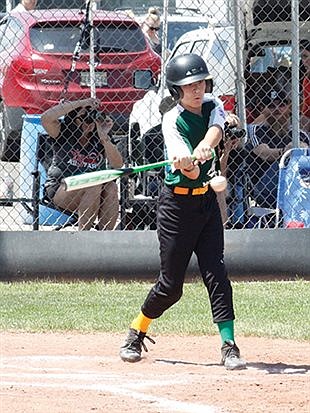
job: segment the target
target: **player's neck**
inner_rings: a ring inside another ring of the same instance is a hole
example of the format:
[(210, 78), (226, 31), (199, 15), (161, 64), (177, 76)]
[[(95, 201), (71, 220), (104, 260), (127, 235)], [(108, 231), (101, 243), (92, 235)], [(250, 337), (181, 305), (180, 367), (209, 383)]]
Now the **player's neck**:
[(184, 105), (181, 101), (181, 105), (182, 105), (185, 110), (186, 108), (186, 110), (198, 115), (202, 116), (202, 113), (201, 106), (199, 107), (193, 107), (189, 105), (185, 104)]

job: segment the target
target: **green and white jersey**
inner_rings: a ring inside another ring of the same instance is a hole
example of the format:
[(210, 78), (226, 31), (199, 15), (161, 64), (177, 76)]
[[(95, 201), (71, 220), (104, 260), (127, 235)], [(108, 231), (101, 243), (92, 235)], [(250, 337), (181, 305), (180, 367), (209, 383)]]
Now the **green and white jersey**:
[[(162, 128), (167, 155), (168, 159), (173, 159), (174, 156), (190, 156), (195, 148), (205, 136), (210, 127), (216, 125), (220, 127), (224, 130), (225, 116), (223, 105), (221, 101), (206, 94), (204, 97), (202, 105), (202, 116), (193, 113), (185, 109), (179, 104), (163, 116)], [(168, 185), (194, 188), (204, 186), (216, 173), (220, 168), (218, 157), (217, 155), (215, 158), (200, 164), (200, 175), (196, 180), (192, 180), (184, 176), (179, 170), (176, 170), (172, 167), (166, 167), (165, 183)], [(217, 148), (216, 153), (218, 154)]]

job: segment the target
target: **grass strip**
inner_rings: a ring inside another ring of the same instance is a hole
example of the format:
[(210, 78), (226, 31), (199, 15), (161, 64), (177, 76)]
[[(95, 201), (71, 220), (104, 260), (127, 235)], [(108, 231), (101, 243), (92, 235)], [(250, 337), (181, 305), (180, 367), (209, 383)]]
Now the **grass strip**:
[[(153, 284), (148, 282), (125, 282), (113, 281), (107, 282), (98, 280), (93, 282), (64, 282), (60, 283), (48, 281), (8, 283), (0, 283), (0, 331), (19, 331), (36, 332), (55, 331), (104, 332), (126, 332), (133, 317), (137, 314), (146, 295)], [(237, 335), (271, 337), (299, 340), (310, 340), (310, 282), (303, 280), (290, 281), (233, 282), (234, 300), (236, 316), (235, 330)], [(151, 324), (151, 332), (160, 334), (209, 335), (218, 334), (217, 327), (213, 324), (207, 291), (201, 281), (184, 284), (184, 291), (182, 299)]]

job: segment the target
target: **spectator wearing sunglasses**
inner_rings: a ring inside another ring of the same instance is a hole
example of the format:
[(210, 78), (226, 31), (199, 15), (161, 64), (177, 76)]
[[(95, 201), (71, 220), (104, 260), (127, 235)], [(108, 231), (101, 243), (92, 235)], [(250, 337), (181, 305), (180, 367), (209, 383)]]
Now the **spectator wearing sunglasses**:
[(161, 25), (160, 16), (160, 12), (157, 8), (153, 7), (149, 7), (148, 13), (144, 21), (141, 26), (142, 30), (150, 44), (153, 50), (160, 55), (161, 55), (161, 42), (158, 33), (160, 29), (160, 23)]
[[(253, 186), (254, 197), (259, 206), (266, 208), (276, 208), (279, 162), (282, 156), (287, 150), (292, 148), (291, 108), (291, 105), (285, 92), (279, 91), (271, 90), (260, 99), (262, 105), (262, 123), (249, 125), (248, 128), (248, 142), (245, 148), (248, 150), (247, 161), (249, 175)], [(304, 131), (300, 131), (300, 146), (305, 147), (309, 147), (309, 140), (307, 135)]]
[(113, 125), (112, 119), (98, 110), (99, 103), (97, 99), (89, 98), (72, 102), (61, 103), (49, 109), (42, 114), (41, 119), (42, 125), (53, 140), (53, 160), (47, 172), (47, 177), (45, 185), (45, 191), (48, 198), (59, 208), (77, 214), (79, 230), (91, 230), (97, 218), (97, 229), (102, 230), (113, 230), (116, 224), (119, 208), (117, 183), (113, 181), (108, 183), (70, 192), (65, 191), (61, 178), (108, 168), (120, 168), (123, 164), (123, 159), (118, 149), (111, 139), (109, 133)]

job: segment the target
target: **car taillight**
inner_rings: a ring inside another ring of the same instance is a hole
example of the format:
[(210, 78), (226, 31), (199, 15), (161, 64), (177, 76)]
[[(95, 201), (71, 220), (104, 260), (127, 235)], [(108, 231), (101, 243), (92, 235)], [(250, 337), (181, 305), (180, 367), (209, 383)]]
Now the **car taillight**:
[(19, 57), (12, 61), (11, 68), (19, 74), (33, 74), (33, 64), (31, 59), (22, 57)]
[(224, 108), (226, 112), (235, 112), (236, 99), (234, 95), (221, 95), (220, 98), (224, 105)]

